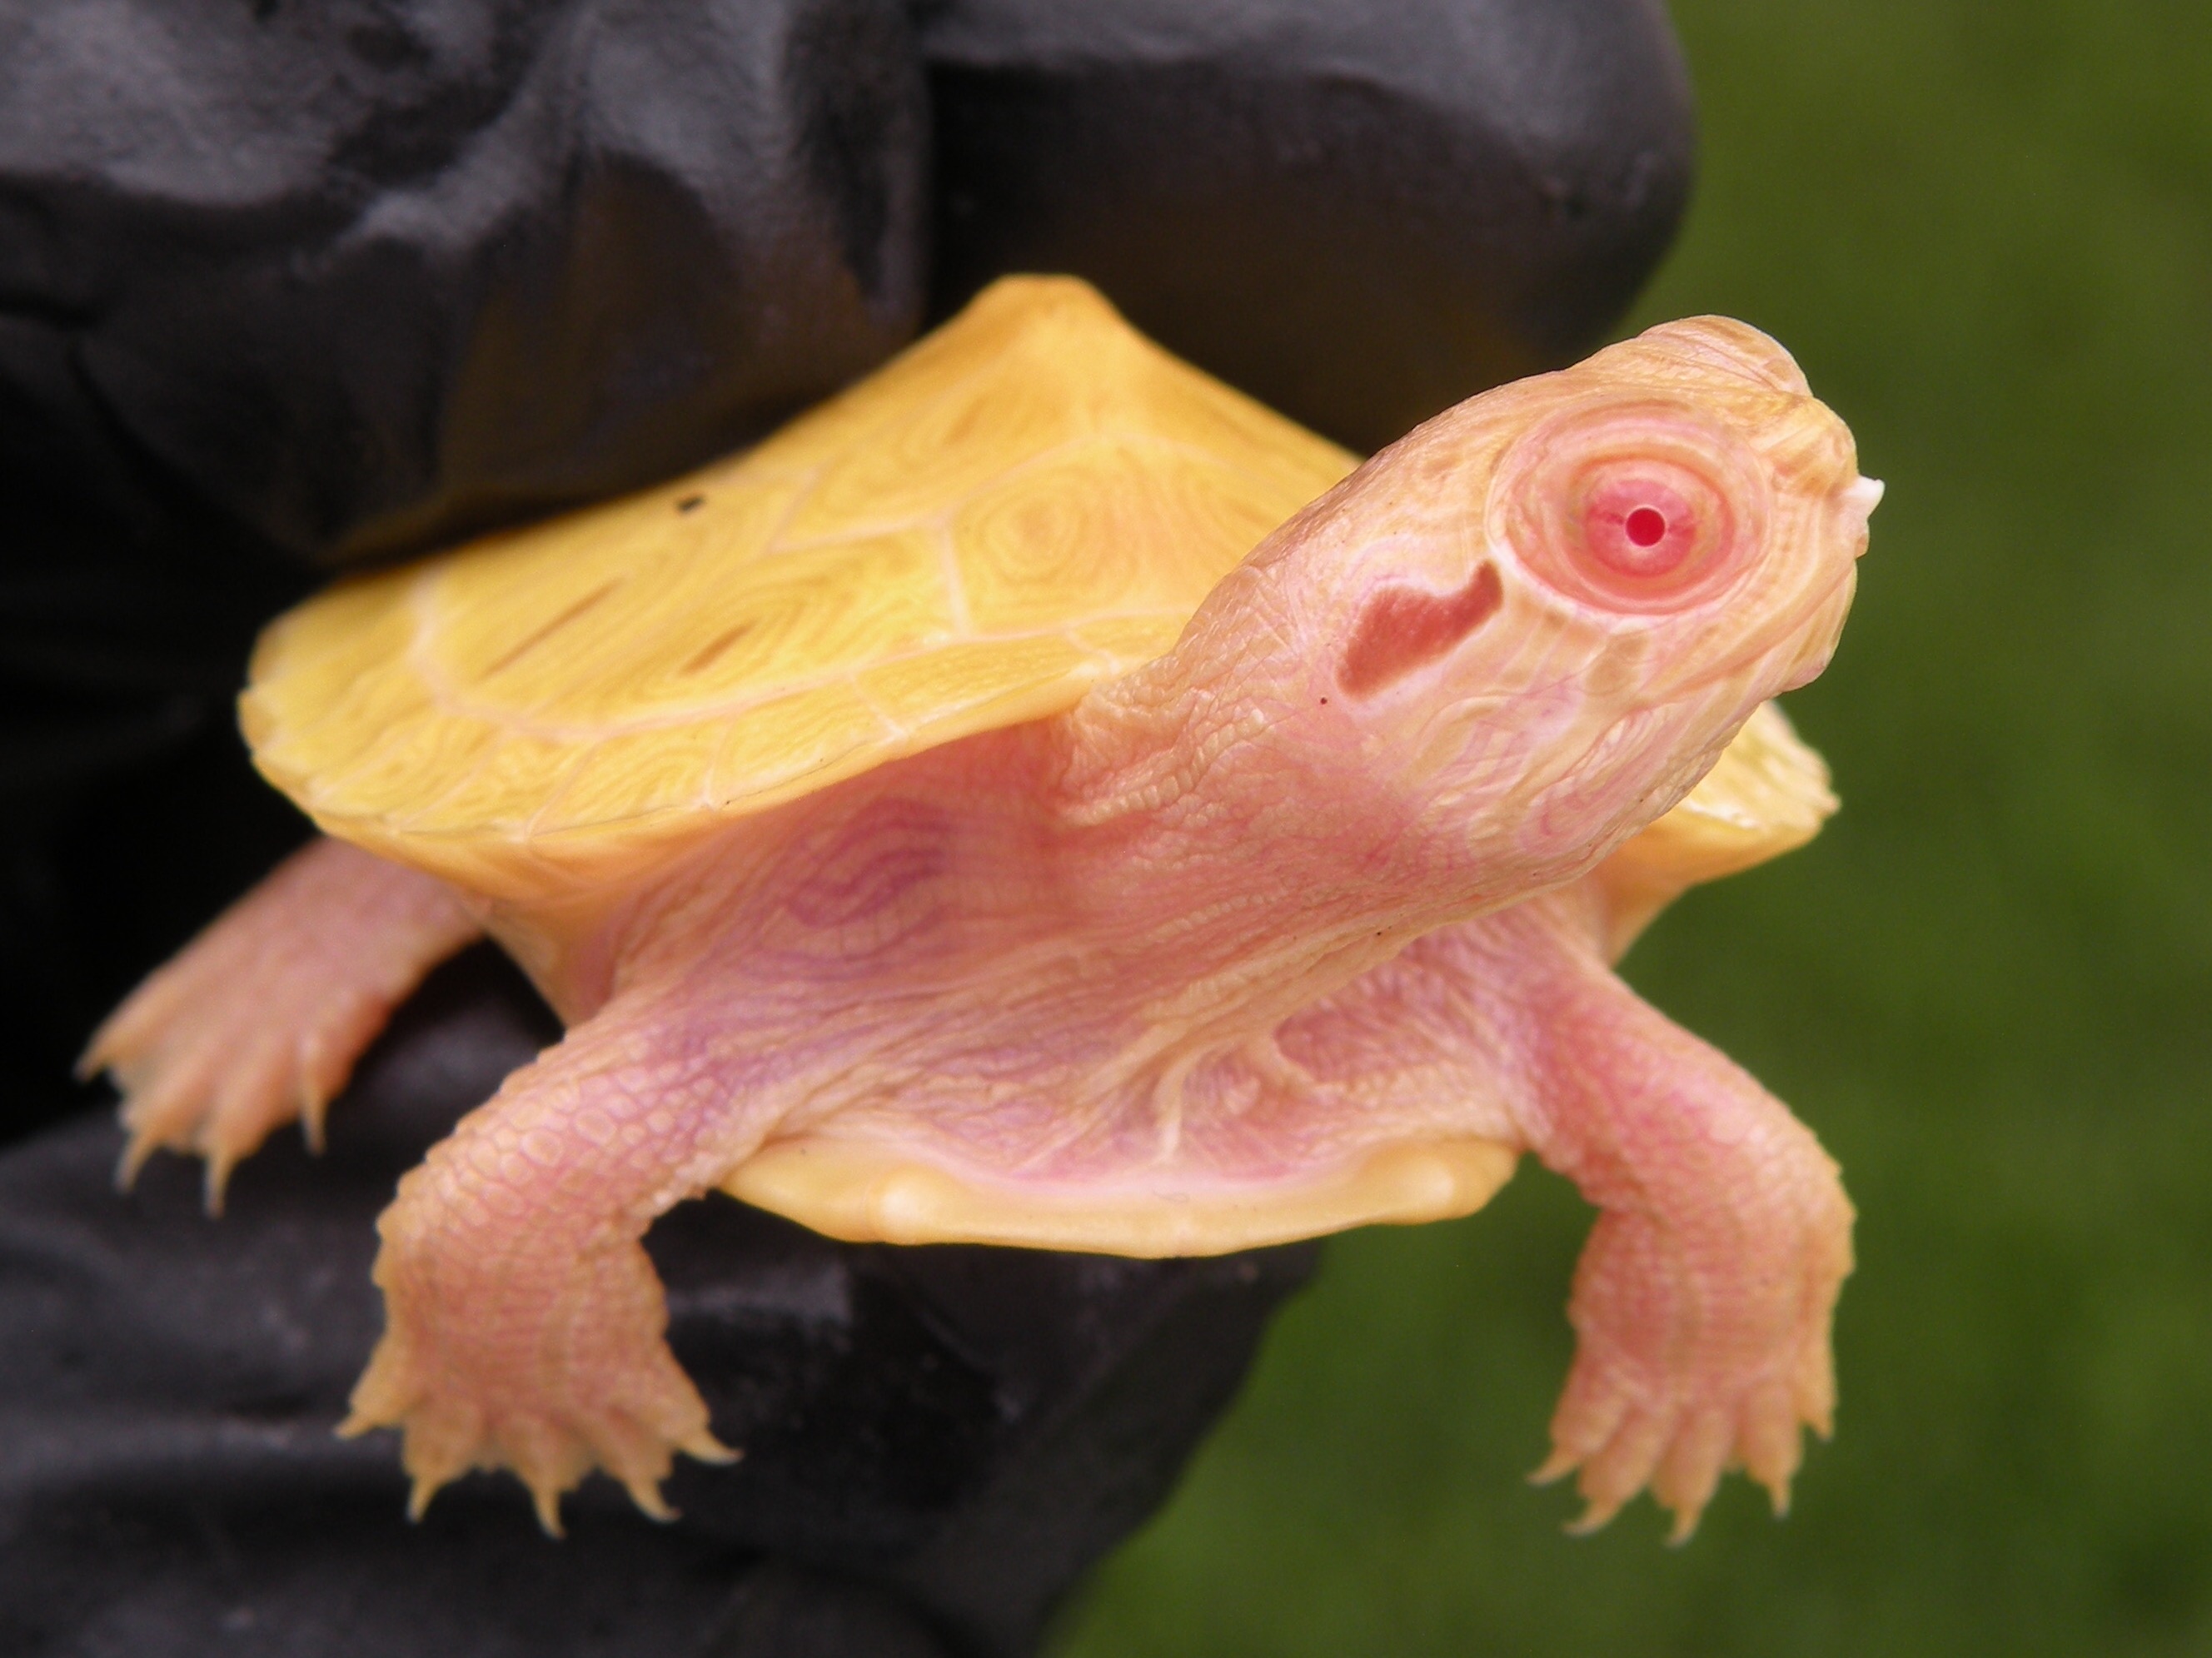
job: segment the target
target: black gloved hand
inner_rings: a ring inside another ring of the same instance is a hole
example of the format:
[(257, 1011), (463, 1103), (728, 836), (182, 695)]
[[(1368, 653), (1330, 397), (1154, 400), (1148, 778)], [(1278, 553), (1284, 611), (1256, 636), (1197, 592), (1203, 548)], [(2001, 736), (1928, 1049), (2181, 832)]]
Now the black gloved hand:
[(1274, 407), (1358, 451), (1375, 450), (1475, 391), (1575, 360), (1620, 317), (1670, 241), (1686, 200), (1695, 147), (1686, 78), (1661, 6), (1648, 0), (942, 0), (922, 8), (937, 145), (935, 315), (1007, 270), (1070, 270), (1090, 278), (1152, 337)]

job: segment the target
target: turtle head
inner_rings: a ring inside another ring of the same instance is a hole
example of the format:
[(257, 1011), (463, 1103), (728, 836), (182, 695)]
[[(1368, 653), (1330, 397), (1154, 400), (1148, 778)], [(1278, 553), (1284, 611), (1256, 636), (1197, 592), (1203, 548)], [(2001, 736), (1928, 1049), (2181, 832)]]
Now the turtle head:
[(1474, 835), (1478, 856), (1510, 884), (1533, 887), (1571, 876), (1670, 806), (1706, 771), (1741, 723), (1766, 699), (1816, 676), (1835, 647), (1880, 485), (1859, 477), (1852, 439), (1780, 347), (1753, 329), (1723, 319), (1697, 319), (1659, 326), (1568, 370), (1502, 387), (1443, 414), (1379, 455), (1255, 554), (1252, 563), (1273, 577), (1298, 641), (1311, 731), (1441, 833)]

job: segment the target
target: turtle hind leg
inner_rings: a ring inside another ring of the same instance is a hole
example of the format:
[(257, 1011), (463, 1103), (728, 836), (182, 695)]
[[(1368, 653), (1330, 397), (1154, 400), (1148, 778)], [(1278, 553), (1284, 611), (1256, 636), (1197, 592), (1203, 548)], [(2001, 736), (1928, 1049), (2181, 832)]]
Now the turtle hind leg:
[(665, 1297), (641, 1240), (653, 1218), (682, 1199), (702, 1193), (757, 1143), (763, 1118), (737, 1036), (726, 1042), (715, 1022), (726, 1010), (632, 987), (521, 1070), (405, 1176), (378, 1226), (382, 1242), (374, 1276), (385, 1297), (386, 1330), (354, 1394), (343, 1434), (397, 1427), (418, 1515), (441, 1486), (471, 1468), (511, 1468), (530, 1490), (542, 1526), (558, 1535), (560, 1497), (596, 1467), (610, 1473), (649, 1515), (667, 1516), (659, 1490), (678, 1451), (713, 1462), (732, 1457), (711, 1432), (705, 1404), (665, 1344)]
[(311, 1145), (319, 1145), (324, 1109), (391, 1014), (431, 968), (480, 935), (481, 929), (443, 883), (332, 840), (319, 839), (289, 858), (132, 993), (96, 1032), (79, 1064), (81, 1075), (108, 1071), (122, 1094), (121, 1118), (129, 1135), (118, 1179), (126, 1187), (155, 1149), (199, 1154), (205, 1159), (209, 1209), (219, 1212), (229, 1171), (276, 1127), (301, 1119)]

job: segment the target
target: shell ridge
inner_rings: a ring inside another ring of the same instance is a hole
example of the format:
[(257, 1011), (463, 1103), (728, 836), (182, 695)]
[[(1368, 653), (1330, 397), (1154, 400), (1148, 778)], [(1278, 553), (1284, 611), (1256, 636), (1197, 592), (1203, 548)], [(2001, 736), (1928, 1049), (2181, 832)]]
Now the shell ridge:
[(474, 785), (489, 764), (497, 745), (496, 741), (491, 747), (464, 768), (447, 786), (434, 791), (419, 805), (414, 811), (403, 817), (386, 817), (394, 829), (410, 833), (416, 832), (413, 826), (433, 816), (441, 804), (448, 798)]
[[(916, 528), (951, 530), (953, 521), (980, 496), (978, 491), (956, 496), (941, 507), (927, 513), (845, 525), (832, 531), (782, 541), (773, 549), (776, 554), (810, 550), (893, 534)], [(985, 487), (994, 491), (1086, 446), (1095, 445), (1109, 432), (1091, 432), (1053, 444), (994, 472)]]
[[(356, 745), (340, 767), (322, 768), (302, 776), (295, 795), (312, 814), (348, 774), (364, 771), (373, 766), (404, 726), (412, 723), (411, 718), (382, 722), (366, 743)], [(434, 685), (419, 672), (419, 658), (427, 626), (421, 594), (425, 573), (418, 570), (407, 576), (398, 603), (411, 621), (407, 642), (402, 649), (400, 660), (416, 671), (416, 679), (425, 693), (425, 708), (441, 714), (448, 712)], [(286, 733), (295, 745), (332, 720), (358, 713), (355, 698), (349, 695), (332, 696), (316, 717), (289, 728)], [(389, 813), (356, 814), (374, 821), (383, 821)]]
[[(590, 724), (536, 720), (523, 714), (494, 720), (465, 698), (452, 706), (441, 702), (442, 711), (495, 725), (504, 732), (554, 742), (595, 742), (613, 736), (679, 727), (704, 720), (757, 712), (793, 696), (848, 683), (854, 677), (850, 670), (841, 670), (815, 677), (780, 679), (769, 691), (744, 696), (741, 700), (692, 704), (665, 713)], [(1115, 661), (1115, 654), (1073, 640), (1067, 628), (1022, 629), (988, 636), (988, 642), (1010, 644), (1067, 639), (1081, 654)], [(1155, 605), (1097, 612), (1085, 616), (1081, 625), (1181, 616), (1179, 611)], [(940, 643), (926, 643), (872, 658), (866, 665), (867, 672), (929, 658), (944, 648)]]
[[(1036, 346), (1037, 320), (1048, 324), (1057, 319), (1048, 315), (1034, 319), (1030, 329), (1018, 329), (996, 361), (951, 377), (933, 391), (874, 421), (839, 445), (832, 456), (815, 462), (811, 487), (803, 493), (811, 501), (841, 463), (866, 448), (927, 424), (930, 416), (957, 398), (989, 389), (992, 380), (1005, 377), (1011, 361)], [(933, 515), (909, 513), (872, 525), (846, 524), (823, 537), (785, 540), (780, 534), (771, 542), (781, 550), (828, 544), (929, 522)], [(945, 340), (931, 335), (879, 371), (878, 374), (908, 364), (918, 349), (928, 349), (931, 359), (944, 355)], [(865, 380), (833, 398), (833, 405), (845, 406), (870, 383)], [(832, 405), (827, 404), (802, 418), (811, 420), (830, 412)], [(783, 520), (786, 528), (797, 511)]]
[[(775, 540), (801, 508), (824, 468), (818, 464), (811, 468), (793, 468), (781, 481), (794, 485), (778, 513), (775, 522), (763, 533), (750, 554), (738, 561), (740, 565), (757, 565), (775, 551)], [(659, 617), (634, 641), (633, 656), (647, 657), (653, 653), (649, 647), (654, 641), (678, 635), (671, 648), (680, 648), (682, 624), (690, 617), (685, 610), (675, 610)], [(610, 729), (617, 735), (628, 727), (593, 726), (593, 730)], [(550, 698), (532, 705), (532, 713), (544, 707)]]
[(761, 544), (758, 556), (765, 558), (800, 545), (788, 538), (788, 531), (805, 505), (813, 499), (829, 470), (827, 462), (817, 462), (811, 467), (793, 474), (799, 483)]
[[(960, 568), (952, 520), (955, 513), (949, 508), (927, 526), (938, 555), (942, 580), (945, 586), (951, 623), (957, 638), (973, 639), (976, 635), (964, 576)], [(853, 676), (857, 687), (859, 675)]]
[(430, 646), (436, 623), (432, 592), (434, 569), (428, 567), (416, 573), (408, 584), (406, 599), (416, 622), (405, 653), (406, 664), (429, 690), (432, 701), (441, 709), (458, 717), (474, 719), (489, 725), (501, 726), (504, 723), (488, 712), (479, 710), (446, 671)]
[(896, 744), (911, 737), (918, 728), (892, 714), (866, 686), (860, 672), (854, 671), (847, 675), (846, 681), (857, 700), (877, 719)]

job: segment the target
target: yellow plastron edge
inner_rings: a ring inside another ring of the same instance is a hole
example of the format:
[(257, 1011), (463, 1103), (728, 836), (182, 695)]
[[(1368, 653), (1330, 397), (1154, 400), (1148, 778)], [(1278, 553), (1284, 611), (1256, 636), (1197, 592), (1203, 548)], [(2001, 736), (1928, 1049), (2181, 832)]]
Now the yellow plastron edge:
[(1416, 1224), (1463, 1216), (1483, 1206), (1511, 1175), (1517, 1154), (1495, 1141), (1468, 1139), (1385, 1147), (1339, 1174), (1295, 1184), (1182, 1192), (1070, 1185), (1018, 1186), (966, 1175), (854, 1142), (809, 1136), (770, 1143), (721, 1182), (724, 1192), (836, 1239), (902, 1244), (969, 1242), (1152, 1258), (1217, 1254), (1285, 1242), (1371, 1224)]

